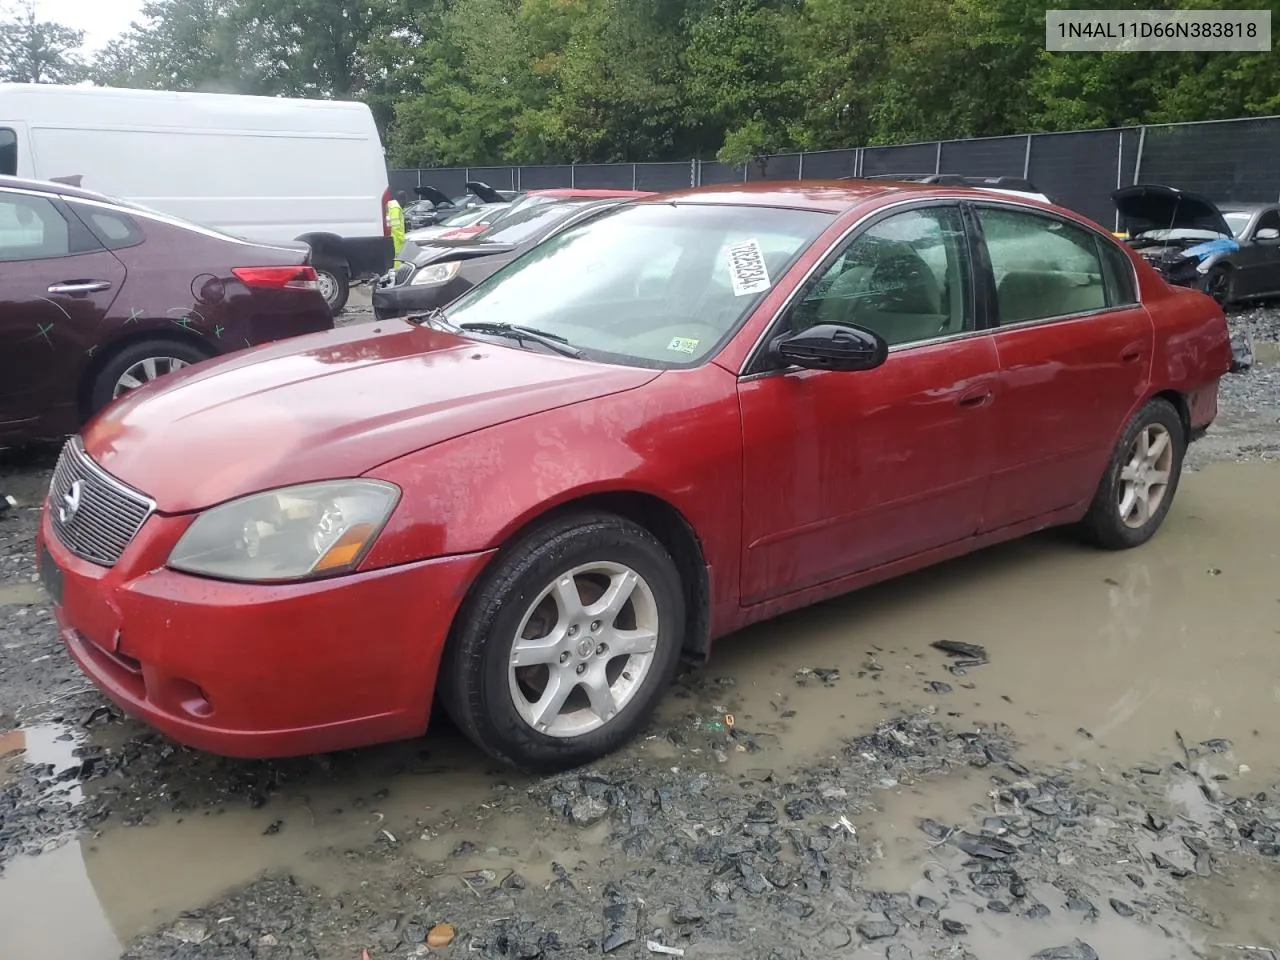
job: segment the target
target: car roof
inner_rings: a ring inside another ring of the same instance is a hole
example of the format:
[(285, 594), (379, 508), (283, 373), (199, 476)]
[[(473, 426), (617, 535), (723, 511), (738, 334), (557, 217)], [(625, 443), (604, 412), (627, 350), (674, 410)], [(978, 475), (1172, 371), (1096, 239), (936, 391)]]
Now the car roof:
[(118, 198), (59, 182), (21, 178), (8, 176), (0, 176), (0, 187), (57, 194), (63, 196), (112, 203), (119, 203)]
[(524, 192), (530, 195), (567, 199), (617, 198), (629, 199), (653, 196), (653, 191), (598, 189), (555, 188), (531, 189)]
[(869, 200), (897, 194), (904, 196), (954, 196), (958, 194), (990, 197), (992, 190), (889, 180), (844, 180), (816, 181), (772, 182), (763, 181), (706, 186), (663, 194), (651, 198), (648, 202), (678, 202), (790, 208), (836, 213), (843, 213)]

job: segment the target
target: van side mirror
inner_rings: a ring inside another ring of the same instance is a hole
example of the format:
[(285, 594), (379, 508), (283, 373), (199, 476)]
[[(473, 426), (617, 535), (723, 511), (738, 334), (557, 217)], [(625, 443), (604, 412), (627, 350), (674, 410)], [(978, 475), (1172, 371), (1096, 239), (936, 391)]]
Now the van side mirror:
[(837, 324), (819, 324), (796, 333), (782, 335), (772, 342), (771, 351), (776, 358), (787, 364), (809, 369), (841, 371), (861, 371), (873, 369), (883, 364), (887, 358), (888, 343), (873, 331), (856, 326)]

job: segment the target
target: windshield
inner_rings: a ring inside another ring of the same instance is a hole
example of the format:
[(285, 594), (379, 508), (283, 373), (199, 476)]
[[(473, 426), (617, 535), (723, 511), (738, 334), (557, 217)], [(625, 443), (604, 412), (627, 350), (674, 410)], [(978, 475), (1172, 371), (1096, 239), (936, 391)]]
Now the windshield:
[(442, 226), (459, 227), (469, 225), (484, 219), (495, 216), (497, 210), (502, 208), (498, 205), (492, 205), (488, 207), (477, 207), (459, 211), (448, 216), (438, 222)]
[(1242, 237), (1247, 228), (1249, 223), (1252, 218), (1252, 214), (1248, 212), (1225, 212), (1223, 216), (1236, 238)]
[(804, 249), (831, 223), (832, 215), (818, 212), (759, 207), (664, 203), (621, 206), (542, 242), (446, 309), (449, 323), (522, 324), (563, 338), (592, 357), (647, 367), (690, 367), (709, 357), (754, 309)]
[(591, 201), (582, 200), (530, 205), (518, 210), (510, 211), (490, 225), (487, 230), (477, 235), (476, 239), (491, 242), (507, 244), (518, 244), (563, 221)]

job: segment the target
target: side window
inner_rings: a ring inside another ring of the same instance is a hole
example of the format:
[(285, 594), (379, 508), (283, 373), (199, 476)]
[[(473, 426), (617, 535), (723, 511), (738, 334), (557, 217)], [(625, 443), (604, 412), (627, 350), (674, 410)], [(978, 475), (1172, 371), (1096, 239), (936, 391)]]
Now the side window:
[(103, 245), (109, 249), (120, 249), (141, 243), (145, 239), (134, 220), (121, 212), (76, 204), (72, 204), (77, 214), (89, 227)]
[(976, 212), (982, 227), (995, 280), (1000, 325), (1064, 316), (1102, 309), (1108, 305), (1098, 247), (1091, 232), (1049, 217), (1005, 209), (978, 208)]
[(0, 128), (0, 175), (17, 176), (17, 140), (16, 133), (10, 128)]
[(793, 332), (818, 324), (848, 324), (870, 329), (884, 338), (891, 346), (938, 338), (974, 329), (971, 309), (971, 267), (959, 206), (937, 206), (908, 211), (888, 217), (856, 236), (826, 269), (813, 278), (789, 314)]
[(1280, 211), (1276, 210), (1270, 210), (1260, 215), (1254, 236), (1256, 237), (1259, 232), (1265, 229), (1280, 230)]
[(70, 226), (51, 201), (42, 197), (20, 194), (0, 193), (0, 261), (19, 261), (54, 258), (68, 255), (72, 250)]
[(1095, 240), (1100, 253), (1107, 296), (1108, 306), (1120, 306), (1136, 304), (1138, 300), (1133, 268), (1132, 264), (1125, 252), (1116, 245), (1098, 236)]

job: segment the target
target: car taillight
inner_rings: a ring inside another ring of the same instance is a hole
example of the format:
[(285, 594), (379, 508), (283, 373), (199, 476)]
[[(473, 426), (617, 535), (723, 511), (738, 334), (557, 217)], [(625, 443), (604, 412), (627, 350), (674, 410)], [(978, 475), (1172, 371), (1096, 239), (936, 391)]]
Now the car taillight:
[(392, 234), (392, 227), (389, 215), (389, 207), (392, 200), (392, 195), (389, 186), (384, 192), (382, 199), (382, 217), (384, 229), (384, 236), (390, 237)]
[(232, 273), (248, 287), (272, 289), (318, 290), (317, 274), (312, 266), (274, 266), (233, 268)]

